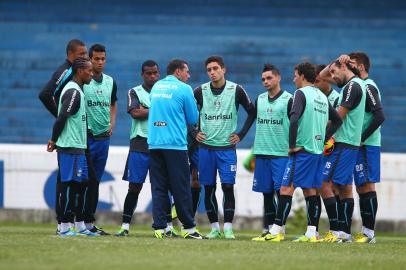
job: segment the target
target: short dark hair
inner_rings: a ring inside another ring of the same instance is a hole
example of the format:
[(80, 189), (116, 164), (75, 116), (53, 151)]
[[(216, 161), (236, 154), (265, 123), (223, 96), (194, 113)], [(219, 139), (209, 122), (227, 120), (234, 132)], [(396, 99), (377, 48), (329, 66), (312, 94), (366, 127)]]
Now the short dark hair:
[(207, 66), (209, 63), (214, 62), (218, 63), (222, 69), (223, 68), (225, 67), (225, 66), (223, 58), (220, 56), (215, 55), (208, 57), (205, 62), (205, 66)]
[(276, 75), (280, 75), (280, 71), (279, 70), (275, 65), (267, 63), (268, 64), (264, 64), (263, 71), (261, 72), (265, 72), (270, 71), (274, 74)]
[(73, 75), (77, 74), (78, 70), (86, 67), (86, 63), (91, 61), (90, 60), (90, 59), (86, 57), (79, 57), (73, 61), (72, 68), (72, 73)]
[(170, 61), (167, 67), (167, 75), (171, 75), (174, 74), (177, 69), (184, 69), (186, 65), (188, 65), (189, 64), (185, 61), (181, 59), (174, 59)]
[(316, 75), (317, 75), (328, 65), (324, 64), (316, 64), (315, 67)]
[[(360, 76), (360, 72), (357, 68), (352, 66), (348, 63), (346, 63), (346, 67), (356, 75), (356, 76)], [(333, 64), (334, 64), (338, 67), (341, 68), (342, 66), (341, 62), (338, 59), (334, 61)]]
[(99, 44), (95, 44), (91, 46), (89, 50), (89, 57), (91, 58), (93, 57), (93, 53), (96, 52), (102, 52), (106, 53), (106, 49), (104, 45)]
[(144, 68), (147, 67), (152, 67), (157, 66), (159, 70), (159, 67), (157, 63), (155, 61), (151, 60), (147, 60), (144, 62), (143, 63), (141, 67), (141, 71), (142, 73), (144, 72)]
[(308, 82), (313, 83), (315, 82), (317, 76), (315, 66), (312, 64), (308, 62), (304, 62), (297, 65), (296, 65), (294, 69), (297, 70), (298, 74), (300, 75), (304, 75), (304, 77)]
[(66, 53), (68, 56), (69, 51), (74, 52), (76, 51), (77, 47), (84, 46), (85, 46), (84, 42), (78, 39), (73, 39), (69, 41), (66, 48)]
[(367, 54), (359, 51), (360, 52), (353, 52), (349, 54), (350, 59), (355, 59), (355, 61), (359, 64), (363, 64), (365, 68), (366, 72), (370, 72), (369, 71), (371, 65), (370, 60)]

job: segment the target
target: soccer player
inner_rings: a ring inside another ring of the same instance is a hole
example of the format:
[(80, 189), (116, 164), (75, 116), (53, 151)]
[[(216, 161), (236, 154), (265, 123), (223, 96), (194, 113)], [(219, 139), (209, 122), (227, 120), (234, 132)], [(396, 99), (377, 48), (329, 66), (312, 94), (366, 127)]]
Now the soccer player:
[[(80, 40), (76, 39), (72, 39), (67, 43), (66, 50), (67, 58), (63, 64), (59, 66), (50, 79), (43, 88), (39, 94), (39, 98), (46, 108), (54, 117), (58, 117), (58, 108), (61, 92), (64, 87), (72, 78), (72, 64), (74, 60), (80, 57), (85, 57), (87, 54), (87, 50), (85, 44)], [(57, 234), (60, 230), (60, 225), (62, 216), (60, 204), (61, 186), (60, 176), (60, 172), (58, 171), (56, 187), (56, 197), (55, 203), (56, 218), (58, 223)]]
[[(334, 224), (334, 220), (330, 220), (330, 229), (332, 233), (323, 238), (323, 241), (332, 242), (352, 242), (351, 231), (352, 216), (354, 207), (354, 200), (352, 192), (353, 184), (353, 171), (355, 167), (361, 141), (363, 123), (365, 111), (366, 94), (364, 81), (358, 77), (359, 73), (358, 70), (349, 64), (339, 60), (336, 60), (320, 72), (320, 77), (328, 81), (333, 82), (338, 86), (342, 88), (340, 96), (340, 104), (338, 112), (343, 122), (342, 126), (338, 129), (334, 136), (335, 140), (335, 146), (334, 150), (327, 158), (323, 172), (323, 181), (332, 181), (338, 191), (340, 201), (338, 204), (338, 224)], [(332, 192), (329, 198), (324, 198), (324, 200), (333, 200), (334, 195)], [(339, 228), (339, 234), (331, 228)]]
[(104, 172), (107, 160), (110, 142), (110, 138), (115, 124), (117, 108), (117, 85), (113, 78), (103, 72), (106, 61), (106, 51), (105, 46), (98, 44), (93, 44), (89, 50), (89, 56), (93, 66), (93, 77), (90, 83), (83, 87), (85, 97), (88, 127), (88, 146), (90, 154), (90, 158), (93, 165), (95, 175), (89, 175), (89, 185), (86, 193), (85, 218), (85, 222), (87, 227), (90, 231), (98, 233), (102, 235), (109, 235), (105, 231), (93, 224), (95, 220), (95, 214), (98, 202), (99, 192), (99, 185)]
[(122, 217), (122, 226), (115, 236), (129, 236), (129, 229), (133, 213), (137, 205), (139, 195), (141, 191), (147, 175), (149, 168), (150, 159), (149, 155), (147, 139), (148, 135), (148, 119), (150, 104), (150, 93), (153, 86), (159, 79), (160, 75), (158, 64), (152, 60), (147, 60), (142, 64), (141, 71), (141, 76), (143, 79), (143, 84), (136, 86), (128, 91), (127, 111), (132, 118), (132, 122), (130, 138), (130, 147), (123, 178), (124, 180), (129, 182), (128, 192), (125, 199)]
[[(322, 237), (323, 241), (328, 242), (333, 242), (338, 241), (337, 235), (339, 230), (338, 225), (338, 211), (337, 213), (339, 199), (338, 192), (334, 188), (332, 181), (328, 179), (323, 179), (326, 180), (322, 182), (322, 186), (319, 192), (323, 200), (326, 210), (329, 221), (330, 228), (328, 232)], [(333, 89), (330, 82), (325, 80), (320, 77), (320, 73), (327, 65), (322, 64), (320, 65), (316, 65), (316, 71), (317, 77), (314, 85), (322, 91), (327, 97), (331, 105), (337, 110), (339, 106), (340, 95), (337, 91)], [(323, 165), (325, 163), (327, 157), (324, 157)], [(321, 200), (320, 203), (320, 209), (319, 214), (321, 214)]]
[(255, 108), (256, 130), (253, 151), (255, 156), (256, 164), (254, 174), (253, 191), (262, 193), (264, 198), (264, 215), (263, 219), (264, 225), (264, 229), (262, 235), (251, 239), (257, 241), (264, 241), (266, 236), (274, 223), (276, 213), (279, 190), (286, 165), (288, 160), (289, 140), (289, 115), (293, 100), (291, 94), (286, 91), (282, 90), (280, 85), (281, 77), (278, 68), (270, 64), (266, 64), (263, 69), (262, 76), (262, 83), (267, 91), (258, 96), (255, 103)]
[(241, 131), (236, 133), (239, 104), (242, 105), (248, 114), (251, 115), (255, 113), (254, 107), (244, 89), (239, 85), (225, 79), (226, 68), (222, 57), (218, 56), (210, 56), (205, 62), (206, 70), (211, 82), (206, 83), (195, 89), (195, 96), (200, 112), (200, 122), (199, 131), (196, 136), (196, 140), (200, 143), (199, 152), (199, 162), (200, 182), (205, 188), (205, 206), (212, 230), (206, 237), (210, 239), (223, 237), (220, 231), (218, 219), (218, 209), (217, 200), (215, 196), (216, 186), (216, 178), (217, 170), (219, 173), (224, 195), (223, 205), (224, 209), (224, 236), (227, 240), (235, 238), (232, 228), (232, 224), (235, 208), (234, 188), (236, 173), (237, 162), (236, 151), (236, 145), (246, 134), (251, 124), (247, 119)]
[(167, 77), (155, 83), (151, 91), (151, 103), (148, 120), (148, 144), (150, 152), (150, 173), (153, 207), (153, 227), (155, 230), (155, 237), (161, 239), (165, 236), (164, 231), (166, 227), (166, 210), (171, 208), (168, 198), (169, 190), (173, 196), (178, 217), (182, 224), (182, 237), (190, 239), (204, 239), (196, 229), (192, 209), (192, 204), (189, 167), (187, 149), (187, 125), (196, 125), (198, 118), (198, 112), (192, 89), (186, 82), (190, 78), (188, 64), (184, 60), (176, 59), (170, 62), (167, 67)]
[(84, 193), (88, 177), (86, 156), (84, 152), (87, 147), (87, 138), (86, 109), (83, 90), (83, 85), (90, 83), (92, 76), (92, 63), (86, 58), (78, 58), (73, 62), (72, 71), (73, 79), (66, 84), (60, 95), (60, 100), (58, 110), (58, 116), (53, 127), (52, 137), (48, 142), (47, 151), (51, 152), (57, 149), (61, 184), (61, 195), (60, 202), (62, 211), (61, 215), (60, 236), (76, 236), (76, 233), (70, 225), (74, 215), (76, 216), (75, 227), (79, 235), (96, 236), (99, 234), (90, 232), (85, 226), (83, 205), (84, 201)]
[[(306, 233), (293, 241), (298, 242), (317, 242), (316, 228), (318, 220), (318, 216), (317, 188), (321, 187), (322, 180), (321, 169), (323, 157), (324, 141), (332, 135), (341, 123), (340, 117), (328, 101), (327, 98), (318, 88), (314, 87), (316, 76), (315, 67), (311, 64), (306, 62), (296, 65), (294, 73), (294, 82), (297, 88), (294, 95), (293, 103), (290, 115), (289, 138), (289, 159), (284, 174), (280, 191), (280, 197), (275, 222), (272, 227), (269, 234), (265, 237), (266, 241), (278, 242), (285, 239), (281, 228), (285, 224), (291, 208), (293, 193), (296, 187), (300, 187), (303, 191), (306, 201), (308, 224)], [(326, 132), (328, 120), (332, 121), (331, 125)]]
[(360, 78), (366, 83), (366, 97), (364, 122), (362, 127), (361, 146), (358, 154), (357, 161), (354, 172), (354, 180), (359, 197), (359, 201), (362, 223), (362, 230), (354, 236), (355, 241), (361, 243), (376, 243), (374, 229), (378, 203), (375, 184), (380, 182), (380, 168), (381, 136), (380, 127), (385, 119), (383, 109), (381, 102), (381, 97), (379, 89), (374, 81), (369, 78), (370, 60), (367, 54), (363, 52), (352, 52), (346, 58), (345, 54), (343, 61), (352, 60), (360, 73)]

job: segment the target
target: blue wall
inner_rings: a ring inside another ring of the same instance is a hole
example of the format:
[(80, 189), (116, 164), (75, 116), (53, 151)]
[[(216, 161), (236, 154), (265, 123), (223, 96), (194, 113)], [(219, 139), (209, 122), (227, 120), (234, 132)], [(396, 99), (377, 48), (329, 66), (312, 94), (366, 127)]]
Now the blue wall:
[[(155, 59), (161, 66), (164, 73), (166, 64), (171, 58), (180, 57), (189, 61), (192, 73), (190, 84), (194, 87), (207, 81), (203, 63), (207, 55), (218, 54), (224, 56), (228, 70), (227, 78), (243, 85), (253, 100), (262, 90), (260, 76), (263, 63), (272, 62), (280, 67), (283, 78), (283, 88), (293, 93), (294, 87), (292, 82), (294, 65), (304, 60), (309, 60), (316, 63), (326, 63), (342, 53), (358, 50), (366, 51), (372, 59), (371, 77), (380, 85), (387, 120), (383, 127), (383, 150), (389, 152), (406, 152), (406, 145), (402, 140), (406, 130), (406, 62), (406, 3), (399, 1), (338, 1), (333, 0), (317, 1), (256, 1), (228, 0), (208, 1), (198, 0), (179, 2), (174, 6), (171, 1), (157, 0), (150, 4), (143, 1), (82, 0), (65, 3), (57, 1), (0, 1), (0, 143), (46, 143), (51, 134), (53, 119), (38, 100), (37, 95), (52, 73), (64, 61), (66, 42), (73, 38), (80, 38), (90, 45), (97, 42), (105, 44), (108, 50), (108, 61), (106, 72), (114, 77), (118, 84), (119, 109), (116, 129), (111, 142), (116, 145), (128, 145), (130, 119), (126, 113), (126, 93), (129, 88), (140, 83), (140, 64), (148, 58)], [(250, 147), (254, 138), (252, 129), (239, 147)], [(241, 109), (240, 127), (246, 114)]]

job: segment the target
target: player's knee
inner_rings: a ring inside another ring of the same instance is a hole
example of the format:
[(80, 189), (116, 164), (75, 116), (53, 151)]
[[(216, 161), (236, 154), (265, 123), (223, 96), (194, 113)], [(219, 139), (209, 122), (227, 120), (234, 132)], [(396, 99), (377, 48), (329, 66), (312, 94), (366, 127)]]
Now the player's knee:
[(143, 184), (141, 183), (129, 183), (129, 185), (128, 192), (135, 193), (135, 194), (139, 194), (142, 188)]
[(294, 191), (293, 185), (289, 186), (282, 186), (280, 190), (280, 195), (288, 195), (292, 196), (293, 195), (293, 191)]

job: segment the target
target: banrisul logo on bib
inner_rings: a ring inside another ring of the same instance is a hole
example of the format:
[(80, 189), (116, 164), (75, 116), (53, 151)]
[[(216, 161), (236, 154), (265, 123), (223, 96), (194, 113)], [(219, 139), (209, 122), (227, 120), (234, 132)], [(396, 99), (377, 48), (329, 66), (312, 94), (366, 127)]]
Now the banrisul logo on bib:
[(228, 114), (223, 114), (213, 115), (205, 114), (205, 120), (230, 120), (234, 117), (232, 117), (232, 113)]

